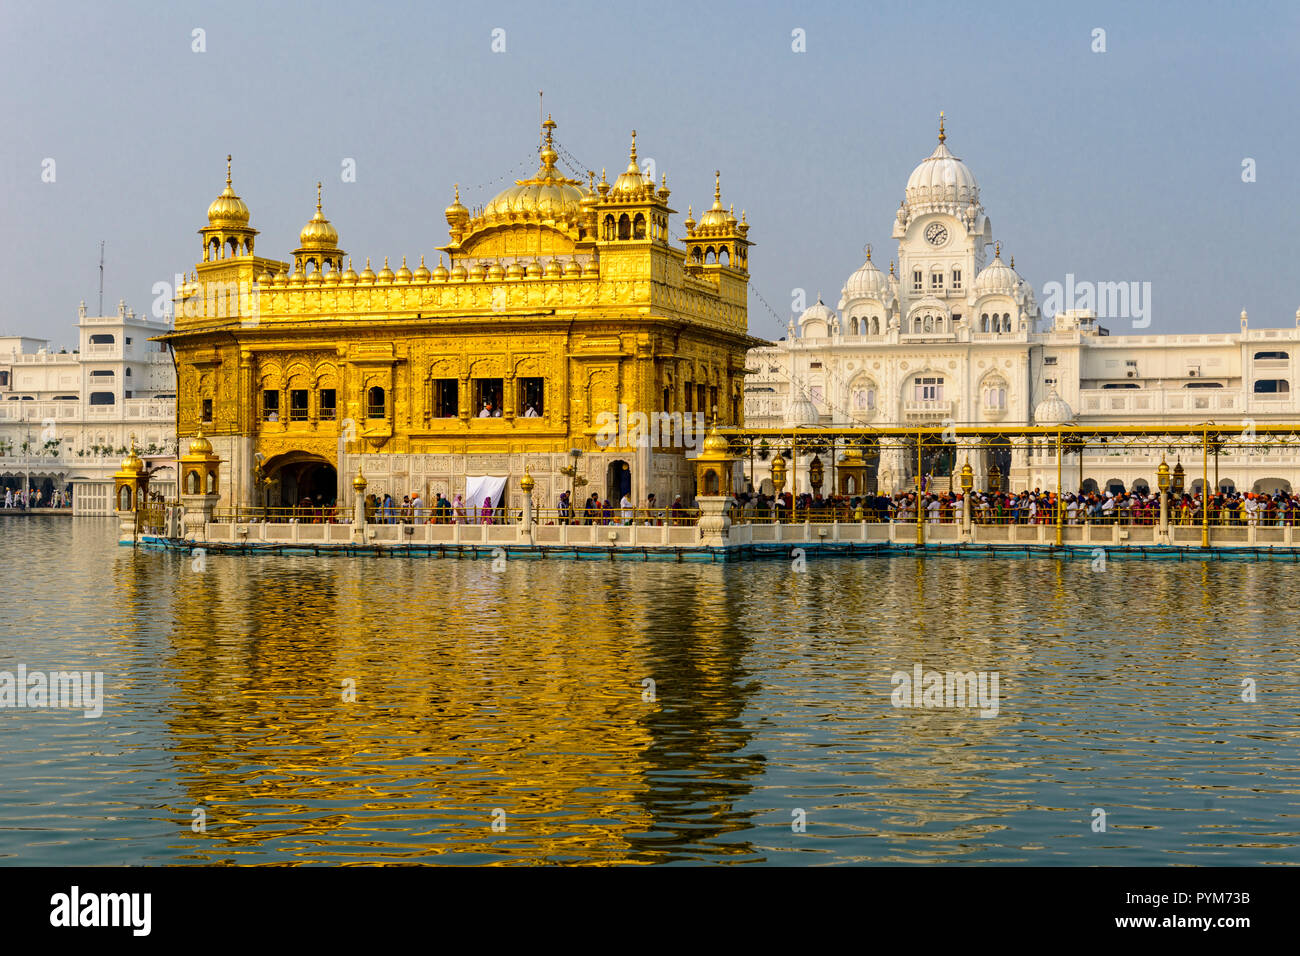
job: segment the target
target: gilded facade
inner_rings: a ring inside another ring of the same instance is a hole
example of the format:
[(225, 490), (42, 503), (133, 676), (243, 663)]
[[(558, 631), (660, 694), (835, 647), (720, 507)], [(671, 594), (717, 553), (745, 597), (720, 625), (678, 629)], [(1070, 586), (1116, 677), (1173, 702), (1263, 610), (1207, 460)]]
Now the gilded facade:
[(525, 469), (533, 476), (538, 507), (552, 507), (572, 480), (559, 472), (576, 460), (586, 488), (614, 501), (626, 490), (640, 504), (651, 491), (659, 501), (694, 495), (692, 471), (677, 431), (660, 428), (655, 446), (635, 439), (611, 443), (599, 425), (620, 412), (715, 417), (720, 424), (742, 424), (745, 353), (759, 342), (747, 333), (748, 223), (722, 204), (720, 185), (698, 223), (688, 213), (684, 248), (671, 242), (668, 181), (656, 184), (639, 168), (634, 134), (627, 169), (612, 182), (588, 172), (586, 184), (559, 171), (550, 118), (543, 124), (538, 170), (473, 210), (461, 204), (459, 190), (445, 212), (450, 237), (433, 269), (426, 265), (354, 269), (323, 211), (321, 195), (290, 262), (258, 256), (248, 207), (234, 192), (229, 167), (225, 189), (208, 209), (201, 260), (177, 292), (175, 331), (166, 337), (177, 355), (179, 435), (205, 434), (224, 461), (220, 505), (295, 505), (304, 496), (344, 501), (348, 480), (361, 466), (374, 492), (456, 495), (471, 475), (507, 477), (507, 504), (519, 506)]

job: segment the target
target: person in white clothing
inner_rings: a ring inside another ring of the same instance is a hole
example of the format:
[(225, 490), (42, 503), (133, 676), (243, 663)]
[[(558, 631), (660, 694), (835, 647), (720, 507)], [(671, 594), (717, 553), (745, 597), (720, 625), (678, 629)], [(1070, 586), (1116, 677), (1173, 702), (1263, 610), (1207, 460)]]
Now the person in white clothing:
[(624, 493), (619, 504), (624, 525), (631, 525), (635, 516), (635, 507), (633, 502), (628, 493)]

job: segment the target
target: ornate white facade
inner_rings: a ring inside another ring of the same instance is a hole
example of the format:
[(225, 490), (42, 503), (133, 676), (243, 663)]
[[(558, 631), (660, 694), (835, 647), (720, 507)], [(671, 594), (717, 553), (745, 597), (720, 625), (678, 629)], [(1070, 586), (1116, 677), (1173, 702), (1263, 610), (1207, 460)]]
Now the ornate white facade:
[[(891, 427), (934, 424), (1087, 425), (1213, 422), (1241, 430), (1248, 423), (1300, 421), (1295, 389), (1300, 342), (1300, 311), (1294, 328), (1250, 329), (1243, 311), (1240, 332), (1219, 334), (1113, 335), (1099, 324), (1095, 310), (1065, 310), (1043, 321), (1033, 288), (1016, 272), (1014, 258), (1003, 256), (970, 169), (948, 149), (942, 122), (938, 146), (911, 174), (893, 226), (898, 268), (891, 261), (887, 275), (875, 265), (868, 247), (867, 261), (846, 280), (836, 310), (819, 301), (789, 323), (787, 334), (777, 345), (749, 351), (744, 420), (748, 426), (789, 428), (798, 425)], [(1254, 491), (1300, 486), (1300, 457), (1272, 450), (1218, 461), (1219, 485)], [(1056, 488), (1056, 463), (1009, 444), (1004, 452), (965, 451), (981, 484), (992, 462), (1009, 474), (1013, 489)], [(1084, 454), (1082, 479), (1103, 489), (1152, 482), (1159, 455)], [(884, 451), (875, 474), (878, 490), (889, 493), (915, 488), (915, 465), (900, 452)], [(753, 478), (761, 487), (769, 466), (758, 461)], [(1080, 484), (1077, 457), (1065, 488)]]
[[(73, 486), (74, 514), (112, 515), (112, 477), (134, 433), (142, 456), (174, 457), (176, 445), (175, 369), (166, 345), (148, 340), (170, 330), (170, 325), (130, 311), (122, 302), (113, 316), (89, 316), (83, 301), (78, 315), (78, 346), (72, 351), (55, 351), (46, 339), (0, 336), (0, 485), (48, 491)], [(175, 494), (175, 469), (159, 460), (153, 489), (167, 494)]]

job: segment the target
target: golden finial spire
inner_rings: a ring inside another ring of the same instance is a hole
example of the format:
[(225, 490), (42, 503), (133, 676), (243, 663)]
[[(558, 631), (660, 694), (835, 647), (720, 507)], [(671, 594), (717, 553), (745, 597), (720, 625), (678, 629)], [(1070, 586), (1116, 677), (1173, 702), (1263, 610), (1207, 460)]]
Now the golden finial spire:
[(601, 184), (607, 184), (606, 168), (602, 167), (602, 172), (601, 177), (602, 175)]
[(720, 208), (720, 170), (715, 170), (715, 208)]
[(995, 242), (995, 258), (1000, 258), (1000, 242)]
[(402, 260), (402, 268), (405, 269), (407, 268), (407, 259), (406, 255), (403, 255)]
[(890, 265), (890, 275), (893, 276), (895, 275), (895, 263), (891, 258)]
[(542, 125), (544, 133), (544, 141), (547, 146), (552, 145), (552, 130), (557, 126), (549, 113), (547, 119)]
[[(420, 259), (420, 261), (421, 267), (425, 267), (425, 259), (424, 254), (421, 254)], [(440, 260), (441, 262), (441, 258), (440, 256)]]
[(871, 244), (869, 242), (866, 246), (866, 258), (869, 263), (871, 261), (872, 251)]
[(388, 256), (385, 256), (384, 263), (384, 269), (388, 269), (389, 267), (389, 260)]
[(940, 124), (938, 140), (941, 145), (945, 142), (946, 136), (944, 118), (944, 112), (940, 111)]
[(1014, 266), (1015, 264), (1014, 259), (1014, 255), (1013, 254), (1010, 258), (1010, 266), (1014, 271)]
[(459, 193), (458, 182), (454, 186), (454, 197), (456, 203), (460, 201), (459, 197)]
[(637, 162), (636, 139), (637, 134), (635, 128), (631, 132), (630, 162), (634, 168)]
[(228, 187), (232, 185), (231, 166), (232, 160), (232, 154), (227, 154), (227, 177), (226, 184)]

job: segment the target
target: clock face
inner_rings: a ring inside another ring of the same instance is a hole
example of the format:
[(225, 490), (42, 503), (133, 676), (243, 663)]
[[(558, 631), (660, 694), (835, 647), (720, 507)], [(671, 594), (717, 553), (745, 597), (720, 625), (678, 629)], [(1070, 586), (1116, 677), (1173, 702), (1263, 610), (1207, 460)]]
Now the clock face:
[(925, 239), (931, 244), (935, 246), (941, 246), (947, 242), (948, 238), (948, 230), (943, 224), (936, 222), (930, 224), (926, 229), (924, 233)]

